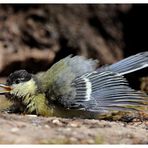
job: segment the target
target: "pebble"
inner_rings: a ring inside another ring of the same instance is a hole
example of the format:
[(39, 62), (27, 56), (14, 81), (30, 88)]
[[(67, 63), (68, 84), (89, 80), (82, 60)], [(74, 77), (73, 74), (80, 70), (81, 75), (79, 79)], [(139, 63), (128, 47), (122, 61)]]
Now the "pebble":
[(37, 117), (37, 115), (33, 115), (29, 114), (31, 115), (27, 115), (25, 116), (32, 117)]
[(69, 126), (72, 127), (78, 127), (78, 124), (74, 123), (70, 123)]
[(49, 128), (49, 124), (48, 126), (46, 123), (45, 128)]
[(51, 122), (57, 125), (61, 126), (63, 124), (57, 119), (55, 119)]
[(20, 131), (18, 130), (20, 129), (15, 127), (11, 129), (11, 132), (16, 133), (14, 132)]

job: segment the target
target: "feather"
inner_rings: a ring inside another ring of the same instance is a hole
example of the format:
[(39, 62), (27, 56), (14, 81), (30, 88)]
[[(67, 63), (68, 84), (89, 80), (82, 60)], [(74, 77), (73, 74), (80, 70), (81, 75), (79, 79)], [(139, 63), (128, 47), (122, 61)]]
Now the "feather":
[(107, 71), (111, 71), (116, 73), (120, 73), (118, 74), (123, 75), (131, 73), (142, 69), (148, 67), (148, 52), (146, 51), (147, 52), (142, 52), (137, 54), (124, 59), (118, 62), (111, 65), (101, 67), (97, 69), (98, 72)]
[[(80, 110), (84, 110), (94, 112), (105, 112), (111, 110), (120, 110), (124, 111), (129, 110), (127, 111), (136, 110), (132, 108), (136, 107), (134, 106), (139, 106), (146, 105), (148, 102), (146, 99), (147, 96), (141, 92), (136, 91), (129, 87), (128, 83), (124, 77), (110, 71), (104, 71), (106, 72), (98, 73), (99, 72), (88, 73), (80, 77), (75, 79), (74, 84), (75, 82), (76, 91), (76, 95), (71, 105), (72, 109), (75, 105), (76, 108)], [(81, 84), (81, 86), (78, 85)], [(82, 90), (84, 91), (79, 91)]]

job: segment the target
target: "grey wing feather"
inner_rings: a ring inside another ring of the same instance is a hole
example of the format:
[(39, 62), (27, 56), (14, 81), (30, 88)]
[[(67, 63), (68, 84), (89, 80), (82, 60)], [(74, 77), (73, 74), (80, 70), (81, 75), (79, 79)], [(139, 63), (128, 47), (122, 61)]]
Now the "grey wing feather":
[(127, 81), (121, 76), (115, 73), (108, 71), (100, 73), (97, 72), (89, 73), (75, 79), (74, 84), (76, 88), (76, 93), (75, 99), (70, 102), (69, 103), (69, 107), (72, 108), (76, 108), (80, 110), (84, 110), (94, 112), (105, 112), (111, 110), (123, 110), (121, 111), (130, 110), (135, 110), (133, 106), (138, 106), (145, 105), (145, 103), (148, 103), (148, 100), (146, 100), (146, 95), (141, 92), (136, 91), (130, 88), (128, 85)]
[(137, 71), (144, 68), (148, 67), (148, 52), (142, 52), (140, 53), (139, 53), (135, 55), (131, 56), (120, 61), (111, 65), (102, 67), (97, 70), (99, 72), (106, 71), (110, 71), (118, 73), (120, 73), (120, 75), (123, 75), (134, 72), (135, 71)]
[(65, 62), (70, 68), (71, 66), (71, 70), (76, 76), (80, 76), (86, 73), (92, 72), (92, 71), (96, 70), (97, 65), (98, 61), (97, 60), (89, 59), (84, 58), (86, 57), (80, 56), (76, 56), (72, 57), (68, 56), (69, 57), (65, 58)]

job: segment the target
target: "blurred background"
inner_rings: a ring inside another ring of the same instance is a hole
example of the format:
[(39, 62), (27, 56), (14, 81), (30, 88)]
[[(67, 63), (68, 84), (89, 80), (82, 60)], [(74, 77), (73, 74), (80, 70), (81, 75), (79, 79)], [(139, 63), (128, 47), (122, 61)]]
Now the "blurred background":
[(147, 22), (148, 14), (148, 5), (137, 4), (131, 5), (130, 4), (124, 5), (117, 5), (113, 4), (107, 5), (100, 4), (96, 5), (73, 5), (69, 4), (69, 5), (36, 4), (32, 5), (28, 4), (20, 4), (10, 5), (0, 5), (0, 78), (7, 77), (12, 72), (19, 69), (25, 69), (32, 73), (35, 73), (46, 70), (54, 63), (60, 59), (70, 54), (76, 55), (78, 54), (90, 58), (99, 59), (101, 65), (113, 63), (123, 58), (136, 53), (148, 50), (148, 20)]

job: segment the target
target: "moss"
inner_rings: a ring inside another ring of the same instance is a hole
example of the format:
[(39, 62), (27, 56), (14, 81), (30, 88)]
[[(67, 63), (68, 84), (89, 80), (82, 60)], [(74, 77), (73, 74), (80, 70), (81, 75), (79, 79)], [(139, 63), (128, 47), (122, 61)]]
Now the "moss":
[(103, 144), (104, 142), (104, 138), (102, 136), (98, 135), (95, 137), (95, 144)]
[(10, 108), (10, 107), (12, 104), (12, 102), (11, 102), (4, 97), (1, 96), (0, 99), (0, 111), (3, 111), (9, 108)]
[(41, 144), (72, 144), (73, 142), (68, 139), (64, 138), (66, 139), (46, 139), (39, 142)]

